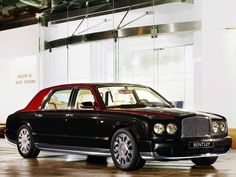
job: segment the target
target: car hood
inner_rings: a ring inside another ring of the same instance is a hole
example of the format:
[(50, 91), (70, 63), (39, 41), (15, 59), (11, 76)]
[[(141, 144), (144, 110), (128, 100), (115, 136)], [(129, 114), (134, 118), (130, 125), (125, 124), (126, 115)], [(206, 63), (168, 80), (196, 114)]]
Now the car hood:
[(108, 111), (115, 112), (123, 113), (127, 113), (131, 114), (138, 115), (146, 116), (152, 119), (161, 118), (170, 118), (168, 119), (183, 118), (193, 116), (202, 116), (217, 119), (224, 119), (222, 116), (210, 113), (202, 112), (187, 111), (187, 110), (175, 108), (162, 108), (154, 107), (156, 108), (151, 107), (148, 107), (144, 108), (108, 108)]
[(108, 111), (124, 113), (128, 113), (131, 114), (147, 116), (151, 118), (154, 117), (170, 118), (185, 117), (194, 116), (198, 115), (197, 113), (188, 111), (182, 109), (172, 108), (162, 108), (154, 107), (156, 108), (151, 107), (147, 107), (145, 108), (109, 108)]

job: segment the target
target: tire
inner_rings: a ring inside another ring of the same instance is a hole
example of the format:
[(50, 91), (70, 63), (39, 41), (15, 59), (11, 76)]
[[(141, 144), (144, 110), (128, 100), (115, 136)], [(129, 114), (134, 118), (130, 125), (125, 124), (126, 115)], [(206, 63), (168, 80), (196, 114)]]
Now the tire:
[(120, 129), (117, 131), (115, 133), (112, 138), (111, 143), (111, 153), (114, 164), (120, 169), (124, 171), (138, 170), (144, 166), (146, 161), (145, 160), (141, 158), (138, 148), (137, 142), (130, 130), (126, 128), (127, 129)]
[(143, 168), (146, 162), (146, 160), (145, 160), (140, 157), (139, 159), (139, 163), (138, 161), (136, 168), (135, 166), (135, 170), (137, 170)]
[(219, 157), (203, 157), (205, 158), (201, 158), (191, 159), (192, 162), (198, 166), (210, 166), (215, 163), (218, 158)]
[(33, 138), (31, 129), (28, 126), (24, 125), (20, 127), (17, 134), (17, 145), (18, 151), (21, 156), (25, 158), (35, 158), (39, 155), (40, 151), (35, 145), (35, 143), (34, 138)]

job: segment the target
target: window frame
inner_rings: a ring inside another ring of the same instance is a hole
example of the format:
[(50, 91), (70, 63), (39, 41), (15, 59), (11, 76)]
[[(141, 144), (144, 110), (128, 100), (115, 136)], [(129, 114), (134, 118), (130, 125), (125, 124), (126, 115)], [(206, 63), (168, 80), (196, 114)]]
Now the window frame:
[[(59, 88), (53, 89), (51, 90), (43, 101), (40, 108), (41, 111), (52, 111), (63, 110), (67, 110), (71, 109), (71, 102), (73, 98), (74, 92), (74, 88), (72, 87), (67, 87), (63, 88)], [(67, 105), (67, 108), (65, 109), (53, 109), (51, 110), (45, 109), (47, 104), (51, 98), (54, 94), (55, 93), (59, 91), (63, 91), (64, 90), (71, 90), (71, 91)]]
[(76, 87), (74, 88), (72, 97), (71, 104), (70, 106), (71, 110), (84, 111), (89, 111), (85, 109), (76, 109), (76, 104), (75, 106), (78, 94), (78, 92), (82, 89), (86, 89), (90, 90), (91, 94), (92, 93), (94, 100), (95, 105), (94, 103), (94, 109), (89, 110), (91, 111), (99, 109), (99, 106), (98, 101), (96, 95), (97, 94), (93, 92), (95, 91), (89, 87), (85, 87), (81, 86), (80, 87)]
[[(103, 99), (100, 94), (99, 89), (99, 88), (108, 87), (126, 87), (124, 86), (131, 87), (138, 87), (145, 88), (149, 89), (155, 93), (165, 101), (170, 108), (174, 108), (174, 107), (171, 103), (171, 102), (166, 99), (166, 98), (150, 87), (145, 86), (141, 85), (129, 85), (123, 84), (125, 85), (114, 85), (98, 86), (97, 85), (96, 90), (98, 97), (98, 98), (101, 102), (103, 108), (106, 109), (113, 108), (111, 107), (106, 106), (106, 105)], [(138, 95), (135, 95), (136, 100), (137, 99), (136, 96)], [(136, 92), (135, 94), (137, 94)]]

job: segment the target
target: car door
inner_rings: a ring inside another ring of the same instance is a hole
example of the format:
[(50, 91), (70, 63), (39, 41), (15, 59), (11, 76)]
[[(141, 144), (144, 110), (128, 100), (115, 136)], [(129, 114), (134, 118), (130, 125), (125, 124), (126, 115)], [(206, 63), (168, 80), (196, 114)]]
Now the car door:
[(65, 121), (66, 117), (68, 114), (68, 106), (71, 98), (72, 92), (72, 88), (66, 88), (64, 89), (59, 89), (53, 90), (46, 100), (45, 101), (42, 106), (42, 110), (39, 112), (35, 112), (36, 126), (35, 124), (37, 137), (39, 143), (51, 144), (64, 145), (66, 144), (65, 131)]
[(96, 105), (95, 101), (94, 96), (89, 88), (79, 88), (75, 91), (74, 96), (73, 107), (71, 112), (68, 116), (67, 114), (66, 125), (66, 136), (68, 145), (76, 146), (81, 147), (97, 147), (97, 129), (98, 111), (96, 111)]

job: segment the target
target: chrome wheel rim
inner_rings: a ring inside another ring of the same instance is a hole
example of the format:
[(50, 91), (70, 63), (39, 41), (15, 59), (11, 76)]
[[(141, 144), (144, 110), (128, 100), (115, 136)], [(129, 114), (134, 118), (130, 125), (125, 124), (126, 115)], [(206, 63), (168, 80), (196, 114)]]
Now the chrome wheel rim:
[(121, 134), (117, 136), (113, 145), (113, 147), (114, 155), (115, 159), (119, 164), (120, 165), (124, 167), (129, 166), (130, 162), (131, 164), (131, 160), (133, 157), (133, 146), (131, 141), (129, 137), (125, 134)]
[(24, 128), (24, 129), (21, 130), (18, 137), (18, 142), (20, 151), (24, 154), (27, 154), (29, 152), (31, 145), (31, 141), (30, 134), (28, 130)]

